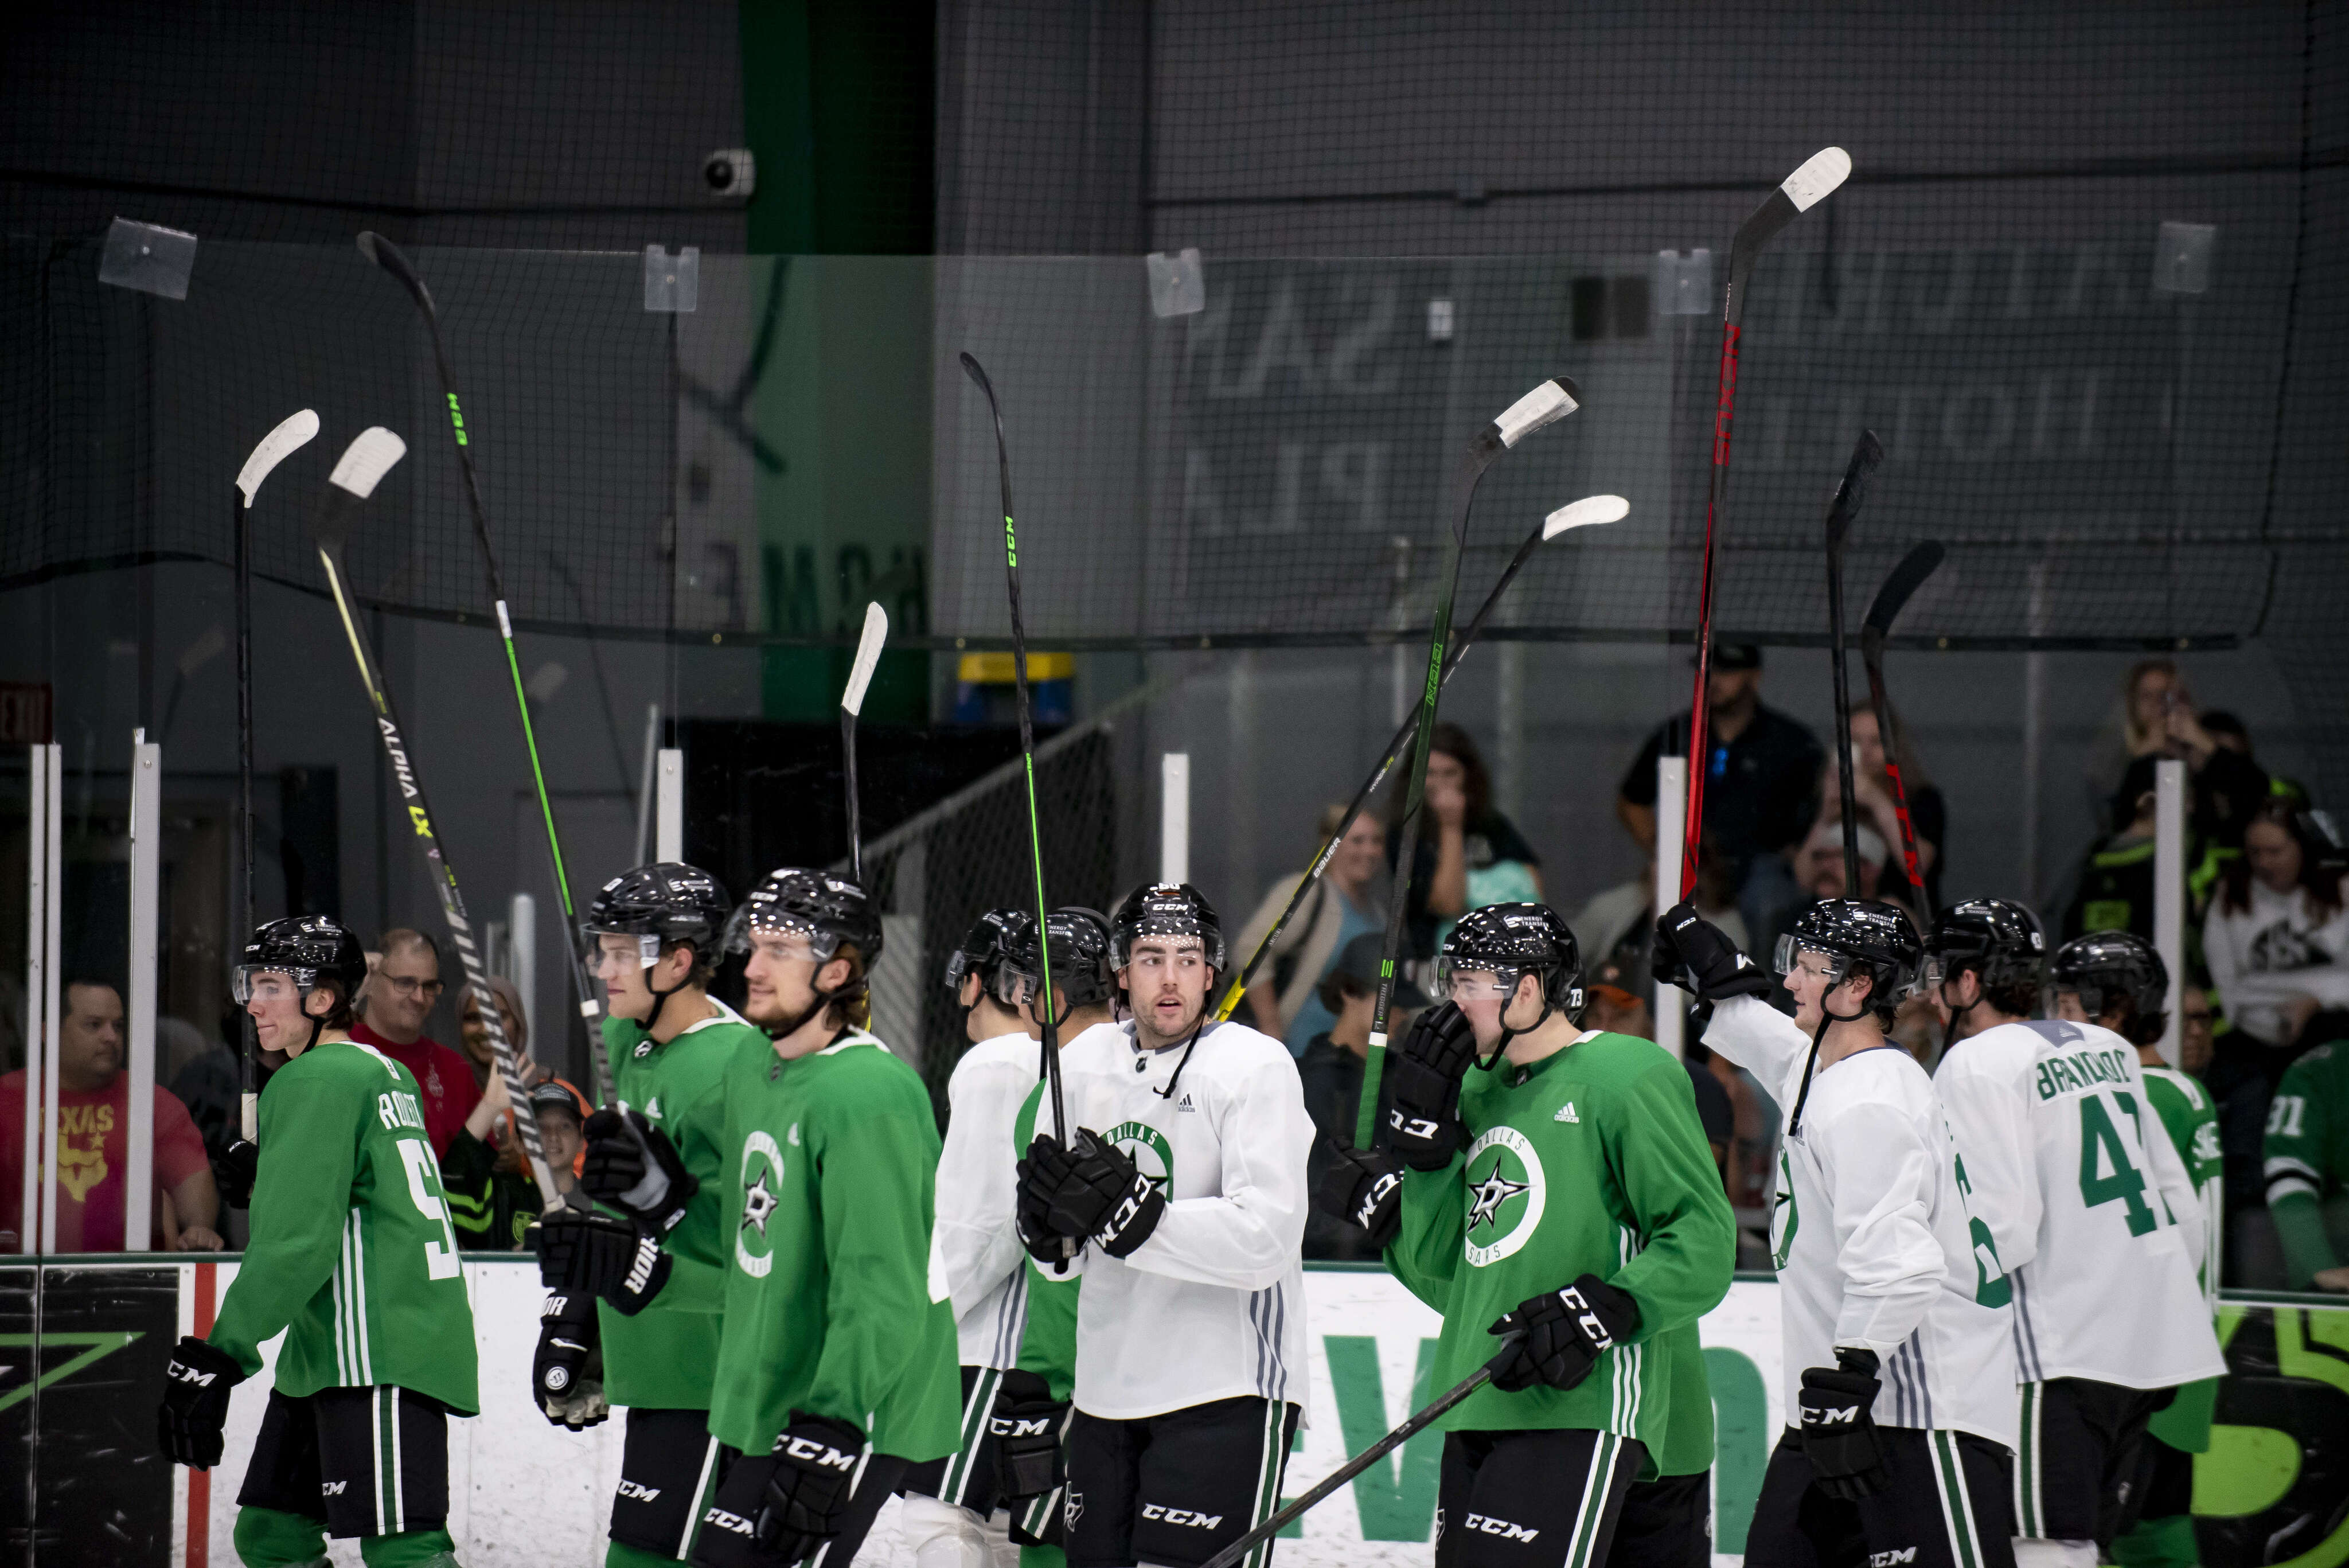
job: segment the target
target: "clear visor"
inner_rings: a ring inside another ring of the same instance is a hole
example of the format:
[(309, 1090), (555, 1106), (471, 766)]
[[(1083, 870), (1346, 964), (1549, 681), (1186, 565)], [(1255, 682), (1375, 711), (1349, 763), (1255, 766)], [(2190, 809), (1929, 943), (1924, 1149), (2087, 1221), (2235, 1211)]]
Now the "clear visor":
[(1524, 971), (1505, 968), (1497, 969), (1471, 961), (1439, 960), (1435, 968), (1434, 983), (1436, 994), (1460, 1003), (1484, 997), (1506, 998), (1513, 995)]
[(307, 969), (290, 969), (260, 965), (239, 965), (233, 968), (231, 981), (232, 998), (240, 1005), (249, 1004), (255, 995), (274, 998), (282, 995), (300, 996), (306, 993), (316, 983), (316, 971)]
[(1923, 983), (1928, 987), (1936, 989), (1956, 978), (1962, 971), (1962, 967), (1945, 955), (1939, 953), (1928, 953), (1923, 960), (1922, 971)]
[(806, 956), (819, 962), (830, 960), (839, 946), (838, 938), (799, 918), (770, 907), (746, 904), (738, 907), (729, 919), (724, 935), (724, 950), (732, 953), (748, 953), (755, 947), (754, 937), (799, 938)]
[(1782, 976), (1799, 969), (1825, 978), (1830, 985), (1840, 983), (1851, 970), (1847, 956), (1805, 944), (1793, 933), (1785, 933), (1777, 939), (1774, 964), (1775, 971)]
[(614, 955), (605, 949), (603, 938), (617, 937), (635, 941), (641, 968), (650, 968), (657, 964), (661, 957), (661, 940), (657, 935), (607, 930), (583, 924), (581, 928), (581, 950), (592, 971), (600, 971), (607, 959)]

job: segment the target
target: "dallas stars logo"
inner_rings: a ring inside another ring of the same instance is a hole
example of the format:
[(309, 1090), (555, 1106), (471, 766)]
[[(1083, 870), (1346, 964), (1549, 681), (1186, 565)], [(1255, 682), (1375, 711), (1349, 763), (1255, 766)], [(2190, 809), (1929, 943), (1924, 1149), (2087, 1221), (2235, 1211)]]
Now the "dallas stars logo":
[(767, 1223), (781, 1204), (777, 1189), (785, 1169), (784, 1151), (769, 1132), (756, 1128), (746, 1137), (740, 1158), (738, 1179), (743, 1182), (743, 1209), (734, 1242), (735, 1265), (751, 1278), (764, 1278), (773, 1267), (773, 1256), (768, 1250)]
[(746, 1190), (742, 1223), (745, 1228), (755, 1228), (762, 1238), (765, 1234), (767, 1221), (778, 1204), (778, 1199), (767, 1182), (767, 1172), (762, 1169)]
[[(1516, 1128), (1504, 1124), (1481, 1134), (1468, 1150), (1467, 1214), (1464, 1238), (1465, 1261), (1473, 1267), (1487, 1267), (1516, 1253), (1539, 1231), (1546, 1207), (1547, 1182), (1540, 1157), (1529, 1139)], [(1480, 1179), (1475, 1175), (1480, 1165), (1485, 1173)]]
[(1501, 1174), (1502, 1159), (1496, 1153), (1492, 1168), (1484, 1179), (1470, 1188), (1471, 1203), (1467, 1219), (1467, 1229), (1473, 1232), (1481, 1226), (1497, 1223), (1501, 1208), (1507, 1201), (1530, 1190), (1530, 1183), (1510, 1181)]

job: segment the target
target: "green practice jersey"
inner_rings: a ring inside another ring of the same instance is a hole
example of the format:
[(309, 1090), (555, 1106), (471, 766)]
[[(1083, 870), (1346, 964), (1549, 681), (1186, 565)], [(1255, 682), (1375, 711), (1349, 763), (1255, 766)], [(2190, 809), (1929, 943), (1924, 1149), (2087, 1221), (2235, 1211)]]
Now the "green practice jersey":
[(722, 1079), (734, 1054), (751, 1046), (767, 1047), (767, 1036), (719, 1002), (718, 1014), (690, 1026), (665, 1045), (656, 1042), (634, 1021), (607, 1016), (602, 1027), (616, 1096), (666, 1134), (700, 1189), (669, 1239), (671, 1274), (658, 1295), (634, 1317), (599, 1302), (606, 1394), (613, 1403), (636, 1408), (709, 1409), (719, 1347), (727, 1275), (716, 1259), (726, 1199)]
[(1524, 1301), (1592, 1273), (1632, 1295), (1640, 1312), (1640, 1329), (1573, 1389), (1481, 1390), (1443, 1418), (1449, 1431), (1588, 1428), (1640, 1439), (1652, 1474), (1690, 1474), (1710, 1468), (1713, 1446), (1710, 1394), (1697, 1338), (1697, 1320), (1726, 1295), (1735, 1259), (1734, 1223), (1682, 1065), (1649, 1041), (1594, 1032), (1529, 1066), (1470, 1071), (1460, 1099), (1469, 1147), (1444, 1170), (1406, 1175), (1400, 1231), (1386, 1257), (1400, 1280), (1445, 1317), (1430, 1386), (1443, 1388), (1464, 1379), (1495, 1352), (1489, 1325)]
[(2349, 1234), (2349, 1042), (2335, 1042), (2311, 1048), (2284, 1071), (2270, 1106), (2263, 1146), (2264, 1192), (2286, 1257), (2288, 1282), (2294, 1289), (2309, 1289), (2313, 1272), (2342, 1264), (2344, 1234)]
[[(2140, 1070), (2147, 1095), (2200, 1196), (2205, 1223), (2205, 1254), (2201, 1273), (2206, 1307), (2216, 1317), (2218, 1283), (2223, 1254), (2221, 1227), (2224, 1216), (2221, 1140), (2214, 1106), (2201, 1085), (2184, 1073), (2166, 1066), (2146, 1065)], [(2219, 1380), (2210, 1377), (2185, 1386), (2152, 1417), (2147, 1429), (2171, 1448), (2190, 1452), (2207, 1451)]]
[[(723, 1127), (725, 1205), (712, 1255), (727, 1283), (709, 1428), (721, 1441), (747, 1453), (766, 1454), (793, 1408), (854, 1424), (874, 1450), (919, 1462), (953, 1453), (959, 1446), (960, 1380), (954, 1316), (941, 1272), (930, 1263), (934, 1179), (941, 1145), (928, 1096), (918, 1075), (867, 1033), (851, 1030), (823, 1051), (787, 1063), (755, 1032), (732, 1051), (724, 1074), (693, 1114)], [(687, 1256), (700, 1243), (688, 1236), (679, 1251)]]
[(463, 1415), (479, 1410), (472, 1312), (415, 1080), (408, 1069), (367, 1044), (337, 1040), (310, 1048), (273, 1075), (260, 1098), (258, 1127), (261, 1158), (251, 1207), (251, 1240), (208, 1339), (251, 1374), (261, 1366), (260, 1344), (286, 1329), (275, 1366), (275, 1387), (293, 1398), (330, 1387), (394, 1385), (439, 1399)]

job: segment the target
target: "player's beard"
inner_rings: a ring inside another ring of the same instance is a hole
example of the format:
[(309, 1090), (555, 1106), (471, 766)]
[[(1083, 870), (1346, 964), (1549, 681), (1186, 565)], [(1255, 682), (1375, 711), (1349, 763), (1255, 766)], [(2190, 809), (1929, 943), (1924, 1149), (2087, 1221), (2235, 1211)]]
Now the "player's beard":
[(1161, 1033), (1155, 1009), (1136, 1012), (1134, 1018), (1138, 1043), (1150, 1049), (1164, 1049), (1185, 1043), (1200, 1028), (1207, 1010), (1207, 997), (1204, 992), (1195, 1004), (1187, 1008), (1177, 1027), (1170, 1033)]

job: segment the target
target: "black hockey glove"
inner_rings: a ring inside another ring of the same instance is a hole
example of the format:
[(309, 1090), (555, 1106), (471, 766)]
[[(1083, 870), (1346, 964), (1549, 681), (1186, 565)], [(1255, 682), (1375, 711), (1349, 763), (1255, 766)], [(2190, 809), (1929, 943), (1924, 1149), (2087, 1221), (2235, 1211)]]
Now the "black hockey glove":
[(1050, 1491), (1062, 1481), (1061, 1438), (1071, 1407), (1068, 1402), (1052, 1399), (1042, 1376), (1031, 1371), (1006, 1371), (989, 1414), (988, 1431), (993, 1442), (999, 1498), (1017, 1515), (1020, 1503)]
[(1590, 1374), (1601, 1355), (1639, 1331), (1640, 1317), (1635, 1298), (1586, 1272), (1566, 1289), (1528, 1299), (1491, 1325), (1489, 1332), (1499, 1336), (1521, 1330), (1526, 1334), (1508, 1360), (1495, 1371), (1494, 1386), (1506, 1392), (1518, 1392), (1539, 1383), (1562, 1390), (1574, 1388)]
[(239, 1137), (224, 1150), (215, 1170), (217, 1187), (223, 1204), (238, 1208), (248, 1208), (257, 1177), (259, 1149), (254, 1142)]
[(1700, 914), (1692, 903), (1682, 900), (1658, 920), (1651, 959), (1653, 975), (1692, 991), (1704, 1001), (1715, 1003), (1733, 996), (1767, 997), (1778, 982)]
[(848, 1423), (794, 1409), (770, 1453), (776, 1464), (765, 1488), (753, 1533), (757, 1546), (777, 1563), (796, 1563), (818, 1550), (840, 1530), (864, 1445), (863, 1434)]
[(1386, 1067), (1386, 1084), (1390, 1096), (1389, 1143), (1405, 1165), (1423, 1170), (1440, 1169), (1449, 1163), (1461, 1145), (1462, 1128), (1457, 1111), (1462, 1081), (1477, 1051), (1469, 1023), (1455, 1003), (1446, 1002), (1422, 1012), (1413, 1022), (1398, 1052), (1391, 1053)]
[(1039, 1134), (1032, 1139), (1026, 1157), (1017, 1162), (1016, 1225), (1024, 1247), (1037, 1262), (1049, 1265), (1061, 1264), (1071, 1249), (1063, 1245), (1066, 1241), (1081, 1240), (1081, 1236), (1066, 1237), (1053, 1227), (1051, 1210), (1053, 1197), (1073, 1171), (1074, 1157), (1049, 1134)]
[(1167, 1199), (1124, 1152), (1090, 1129), (1080, 1128), (1066, 1158), (1065, 1173), (1047, 1195), (1044, 1222), (1059, 1235), (1091, 1239), (1112, 1257), (1125, 1258), (1144, 1242), (1163, 1216)]
[(209, 1469), (221, 1459), (223, 1446), (222, 1432), (233, 1387), (247, 1376), (233, 1356), (195, 1336), (182, 1337), (166, 1367), (166, 1387), (158, 1412), (158, 1442), (167, 1459), (199, 1469)]
[(630, 1214), (657, 1235), (665, 1237), (685, 1215), (698, 1189), (698, 1179), (689, 1173), (666, 1133), (637, 1111), (623, 1104), (596, 1110), (582, 1127), (585, 1145), (580, 1182), (594, 1199)]
[(595, 1297), (554, 1292), (546, 1296), (542, 1311), (542, 1325), (532, 1369), (533, 1398), (550, 1422), (577, 1432), (608, 1418), (608, 1404), (600, 1376), (600, 1334)]
[(1856, 1501), (1881, 1490), (1888, 1482), (1885, 1456), (1872, 1413), (1872, 1403), (1879, 1388), (1878, 1355), (1869, 1350), (1838, 1347), (1837, 1368), (1810, 1367), (1803, 1372), (1798, 1397), (1803, 1448), (1821, 1492), (1831, 1498)]
[(1385, 1150), (1339, 1148), (1322, 1178), (1318, 1198), (1323, 1210), (1369, 1231), (1372, 1242), (1382, 1250), (1392, 1242), (1399, 1226), (1402, 1171), (1395, 1158)]
[(663, 1288), (674, 1262), (660, 1247), (657, 1235), (633, 1221), (565, 1208), (544, 1215), (540, 1222), (538, 1248), (542, 1283), (552, 1291), (605, 1299), (624, 1314), (635, 1315)]

